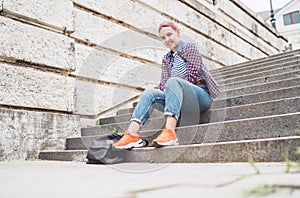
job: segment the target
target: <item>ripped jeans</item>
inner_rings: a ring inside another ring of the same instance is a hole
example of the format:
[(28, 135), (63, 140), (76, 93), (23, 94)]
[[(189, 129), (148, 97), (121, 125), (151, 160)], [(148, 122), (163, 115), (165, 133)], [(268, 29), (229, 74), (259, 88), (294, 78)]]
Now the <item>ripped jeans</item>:
[[(190, 114), (195, 115), (200, 117), (200, 113), (209, 109), (212, 103), (212, 99), (208, 91), (206, 84), (199, 85), (195, 85), (183, 79), (176, 77), (170, 77), (166, 84), (165, 92), (158, 89), (148, 89), (144, 91), (136, 107), (135, 108), (130, 121), (137, 121), (143, 125), (149, 118), (154, 108), (164, 112), (165, 116), (169, 115), (175, 117), (177, 121), (180, 115)], [(193, 119), (200, 119), (194, 117)]]

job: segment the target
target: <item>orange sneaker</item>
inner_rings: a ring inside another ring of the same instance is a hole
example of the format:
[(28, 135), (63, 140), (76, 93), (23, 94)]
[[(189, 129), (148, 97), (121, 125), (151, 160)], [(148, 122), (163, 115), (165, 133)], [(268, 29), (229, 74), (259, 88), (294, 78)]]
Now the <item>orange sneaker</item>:
[(127, 131), (125, 131), (123, 137), (117, 142), (113, 144), (113, 147), (117, 149), (129, 149), (141, 147), (143, 146), (143, 142), (142, 139), (140, 139), (139, 135), (134, 135)]
[(165, 146), (174, 146), (179, 144), (178, 140), (176, 136), (176, 132), (170, 129), (164, 128), (162, 131), (162, 132), (157, 138), (153, 140), (153, 146), (157, 148)]

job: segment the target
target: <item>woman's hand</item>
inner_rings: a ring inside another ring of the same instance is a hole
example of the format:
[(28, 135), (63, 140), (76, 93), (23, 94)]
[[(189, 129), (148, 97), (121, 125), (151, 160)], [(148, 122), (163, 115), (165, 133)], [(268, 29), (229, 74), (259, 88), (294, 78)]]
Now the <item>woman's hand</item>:
[(155, 89), (160, 89), (160, 86), (158, 85), (156, 86), (152, 87)]

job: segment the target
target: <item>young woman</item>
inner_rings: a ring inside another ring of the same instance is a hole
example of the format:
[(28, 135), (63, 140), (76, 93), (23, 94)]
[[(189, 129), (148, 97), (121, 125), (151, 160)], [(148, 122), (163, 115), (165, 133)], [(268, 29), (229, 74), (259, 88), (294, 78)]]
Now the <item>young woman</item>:
[[(219, 88), (215, 80), (204, 65), (199, 52), (195, 44), (181, 41), (180, 36), (180, 31), (174, 23), (169, 21), (165, 21), (159, 25), (159, 36), (162, 42), (170, 51), (163, 57), (161, 79), (159, 89), (150, 89), (144, 91), (132, 115), (130, 124), (128, 128), (121, 139), (112, 146), (118, 149), (129, 149), (144, 146), (139, 135), (139, 131), (141, 127), (148, 119), (155, 105), (159, 104), (164, 107), (164, 113), (166, 120), (164, 128), (159, 136), (152, 142), (155, 147), (178, 145), (178, 141), (175, 130), (178, 119), (182, 108), (191, 109), (196, 109), (200, 112), (208, 110), (210, 107), (212, 102), (212, 98), (216, 98), (219, 93)], [(185, 100), (189, 100), (189, 102), (184, 102)]]

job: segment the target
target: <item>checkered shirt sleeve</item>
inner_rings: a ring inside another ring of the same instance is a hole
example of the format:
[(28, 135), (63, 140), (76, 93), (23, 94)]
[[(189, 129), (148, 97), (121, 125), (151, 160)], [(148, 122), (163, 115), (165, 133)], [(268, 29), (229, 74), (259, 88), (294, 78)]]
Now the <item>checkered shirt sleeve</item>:
[(173, 57), (169, 57), (166, 55), (164, 55), (162, 62), (162, 66), (161, 79), (159, 87), (160, 87), (160, 90), (164, 91), (167, 80), (169, 79), (171, 74), (171, 70), (173, 59)]

